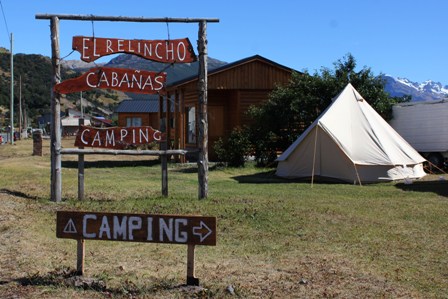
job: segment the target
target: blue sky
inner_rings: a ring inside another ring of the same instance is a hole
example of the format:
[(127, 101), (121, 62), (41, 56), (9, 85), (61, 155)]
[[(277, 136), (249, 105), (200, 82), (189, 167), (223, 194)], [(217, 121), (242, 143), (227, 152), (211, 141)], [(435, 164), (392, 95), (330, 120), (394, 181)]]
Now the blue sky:
[[(257, 54), (299, 71), (306, 69), (312, 73), (324, 67), (333, 69), (333, 63), (350, 53), (356, 58), (359, 70), (365, 66), (370, 67), (375, 75), (383, 73), (420, 82), (430, 79), (448, 86), (448, 32), (446, 17), (448, 10), (448, 0), (337, 0), (288, 0), (266, 1), (262, 0), (190, 1), (152, 1), (80, 0), (76, 1), (36, 0), (1, 0), (7, 28), (1, 14), (0, 27), (0, 46), (10, 49), (9, 33), (13, 33), (14, 39), (13, 53), (51, 55), (49, 20), (35, 20), (35, 14), (64, 14), (145, 17), (220, 18), (220, 23), (209, 23), (207, 27), (208, 49), (209, 56), (227, 62), (231, 62)], [(132, 39), (171, 39), (188, 37), (196, 48), (198, 24), (175, 23), (171, 24), (100, 22), (72, 21), (61, 20), (60, 25), (60, 37), (61, 57), (71, 53), (71, 36), (78, 35)], [(74, 52), (65, 59), (79, 59), (79, 53)]]

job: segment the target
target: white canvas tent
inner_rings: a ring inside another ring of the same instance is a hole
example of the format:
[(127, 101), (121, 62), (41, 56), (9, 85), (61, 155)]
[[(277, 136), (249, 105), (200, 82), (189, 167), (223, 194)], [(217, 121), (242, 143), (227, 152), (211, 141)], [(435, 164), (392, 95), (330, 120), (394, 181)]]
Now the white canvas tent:
[(376, 182), (386, 180), (409, 179), (420, 178), (424, 176), (423, 163), (425, 159), (417, 152), (372, 108), (354, 88), (351, 84), (348, 84), (340, 94), (333, 99), (333, 103), (321, 114), (277, 160), (278, 164), (276, 174), (281, 177), (291, 178), (312, 177), (316, 176), (332, 178), (353, 183)]

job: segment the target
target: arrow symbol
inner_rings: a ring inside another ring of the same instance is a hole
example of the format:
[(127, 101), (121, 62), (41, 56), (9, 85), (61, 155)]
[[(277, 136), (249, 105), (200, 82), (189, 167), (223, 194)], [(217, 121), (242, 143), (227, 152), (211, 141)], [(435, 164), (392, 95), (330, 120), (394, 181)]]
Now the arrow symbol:
[(212, 230), (202, 221), (200, 221), (200, 226), (193, 227), (193, 234), (199, 236), (200, 240), (200, 242), (203, 242), (212, 232)]

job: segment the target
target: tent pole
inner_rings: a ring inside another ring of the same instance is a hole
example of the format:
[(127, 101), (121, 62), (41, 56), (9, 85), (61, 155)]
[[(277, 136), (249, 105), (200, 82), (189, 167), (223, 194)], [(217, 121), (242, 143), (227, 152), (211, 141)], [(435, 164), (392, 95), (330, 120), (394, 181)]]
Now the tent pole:
[(319, 126), (317, 124), (316, 126), (316, 130), (314, 146), (313, 161), (312, 174), (311, 183), (311, 187), (313, 187), (314, 180), (315, 166), (316, 153), (317, 143), (317, 135)]
[(357, 170), (356, 164), (354, 162), (353, 166), (354, 165), (355, 170), (358, 181), (360, 186), (362, 186), (361, 180), (360, 179), (359, 174)]

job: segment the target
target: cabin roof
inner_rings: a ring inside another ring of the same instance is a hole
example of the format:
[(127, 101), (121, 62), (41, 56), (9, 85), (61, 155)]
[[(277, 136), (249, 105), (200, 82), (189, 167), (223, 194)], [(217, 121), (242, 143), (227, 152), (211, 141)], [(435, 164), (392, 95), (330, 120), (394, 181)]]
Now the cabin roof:
[[(257, 54), (231, 63), (226, 64), (222, 66), (208, 71), (208, 76), (214, 75), (248, 63), (255, 61), (260, 61), (267, 64), (271, 65), (277, 68), (282, 69), (288, 72), (296, 71), (290, 68), (275, 62)], [(178, 86), (190, 83), (198, 80), (198, 75), (194, 75), (171, 83), (166, 87), (171, 87)]]
[(119, 105), (115, 110), (116, 113), (155, 113), (159, 112), (159, 101), (157, 100), (138, 100), (126, 99), (122, 101), (121, 101)]

